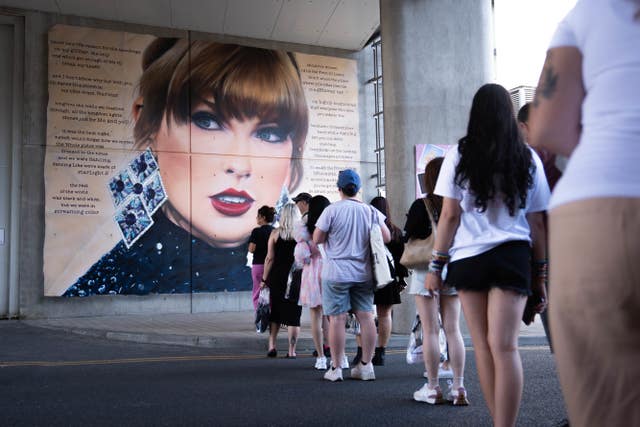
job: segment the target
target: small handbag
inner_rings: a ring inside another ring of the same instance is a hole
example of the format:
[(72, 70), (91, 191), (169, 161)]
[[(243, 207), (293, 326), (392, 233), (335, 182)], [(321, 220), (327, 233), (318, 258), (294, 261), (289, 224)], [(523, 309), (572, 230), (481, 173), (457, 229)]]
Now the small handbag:
[(302, 273), (302, 269), (296, 267), (295, 262), (292, 266), (288, 275), (287, 281), (287, 285), (284, 298), (297, 303), (299, 298), (300, 292)]
[(419, 317), (416, 313), (416, 316), (413, 322), (409, 336), (409, 340), (406, 353), (406, 360), (408, 364), (413, 364), (421, 362), (423, 359), (422, 355), (423, 351), (422, 332), (421, 322)]
[(256, 311), (255, 324), (257, 333), (263, 333), (267, 330), (269, 326), (270, 312), (270, 290), (268, 287), (264, 287), (259, 291), (258, 306)]
[(430, 262), (436, 236), (436, 225), (427, 199), (425, 197), (423, 201), (432, 226), (432, 232), (426, 239), (411, 238), (404, 244), (404, 251), (399, 262), (408, 269), (427, 269), (429, 262)]
[(360, 335), (360, 325), (354, 313), (348, 313), (346, 320), (345, 327), (345, 332), (351, 334), (356, 335)]
[(372, 219), (372, 225), (370, 231), (371, 262), (372, 264), (375, 284), (377, 289), (380, 289), (395, 281), (392, 275), (390, 266), (393, 266), (393, 259), (391, 254), (384, 243), (380, 225), (378, 221), (378, 217), (375, 212), (373, 207), (371, 207)]

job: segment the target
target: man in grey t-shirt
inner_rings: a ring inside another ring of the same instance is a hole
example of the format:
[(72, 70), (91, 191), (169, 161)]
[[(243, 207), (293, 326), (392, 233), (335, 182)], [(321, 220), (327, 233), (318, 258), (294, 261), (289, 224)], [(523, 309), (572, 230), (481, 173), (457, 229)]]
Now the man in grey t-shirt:
[(376, 339), (376, 332), (373, 314), (374, 287), (372, 281), (372, 267), (370, 261), (369, 239), (372, 222), (375, 221), (380, 225), (385, 243), (390, 240), (390, 233), (384, 222), (385, 217), (377, 210), (361, 202), (355, 197), (361, 186), (361, 179), (355, 171), (349, 169), (340, 171), (337, 184), (341, 199), (324, 210), (317, 222), (313, 237), (317, 244), (323, 243), (326, 255), (322, 273), (323, 313), (330, 316), (329, 337), (332, 364), (323, 377), (330, 381), (343, 380), (340, 365), (344, 357), (346, 316), (350, 309), (354, 312), (361, 326), (361, 333), (363, 353), (361, 361), (351, 370), (351, 377), (363, 380), (375, 380), (375, 375), (371, 361)]

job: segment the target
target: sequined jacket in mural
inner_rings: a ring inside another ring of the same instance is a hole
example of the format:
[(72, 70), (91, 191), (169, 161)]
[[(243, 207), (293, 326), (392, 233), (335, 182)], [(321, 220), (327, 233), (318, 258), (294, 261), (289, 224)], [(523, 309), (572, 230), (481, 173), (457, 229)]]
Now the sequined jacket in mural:
[(128, 294), (143, 295), (151, 293), (179, 293), (202, 292), (235, 291), (250, 290), (252, 286), (250, 268), (246, 266), (247, 244), (234, 248), (216, 248), (191, 235), (167, 219), (159, 209), (154, 216), (155, 224), (128, 249), (122, 241), (97, 261), (89, 270), (67, 289), (63, 296), (82, 296), (112, 294)]

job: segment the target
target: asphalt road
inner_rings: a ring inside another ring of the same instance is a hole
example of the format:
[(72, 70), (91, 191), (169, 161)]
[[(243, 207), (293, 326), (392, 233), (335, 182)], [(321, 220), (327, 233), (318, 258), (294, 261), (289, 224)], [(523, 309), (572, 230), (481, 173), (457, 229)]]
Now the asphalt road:
[[(278, 426), (283, 425), (330, 426), (490, 426), (491, 421), (481, 396), (475, 366), (473, 350), (468, 347), (465, 380), (471, 402), (469, 407), (433, 406), (412, 401), (412, 393), (423, 384), (421, 365), (406, 365), (404, 354), (398, 351), (388, 355), (386, 366), (376, 368), (376, 382), (348, 380), (349, 372), (344, 370), (345, 382), (331, 383), (322, 380), (322, 372), (312, 369), (314, 358), (300, 355), (296, 360), (265, 358), (263, 354), (221, 354), (212, 349), (120, 342), (37, 328), (14, 322), (0, 322), (0, 426), (114, 426), (208, 425), (213, 426)], [(524, 395), (517, 425), (522, 426), (557, 426), (566, 416), (552, 357), (547, 347), (522, 347), (521, 351), (525, 375)]]

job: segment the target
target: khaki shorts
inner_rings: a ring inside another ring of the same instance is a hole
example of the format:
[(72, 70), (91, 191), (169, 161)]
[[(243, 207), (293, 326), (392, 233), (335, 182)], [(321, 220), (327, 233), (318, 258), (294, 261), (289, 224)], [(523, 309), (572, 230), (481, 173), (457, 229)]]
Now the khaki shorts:
[(550, 214), (550, 276), (549, 317), (560, 382), (564, 393), (571, 426), (640, 426), (640, 198), (602, 198), (570, 203), (553, 209)]

